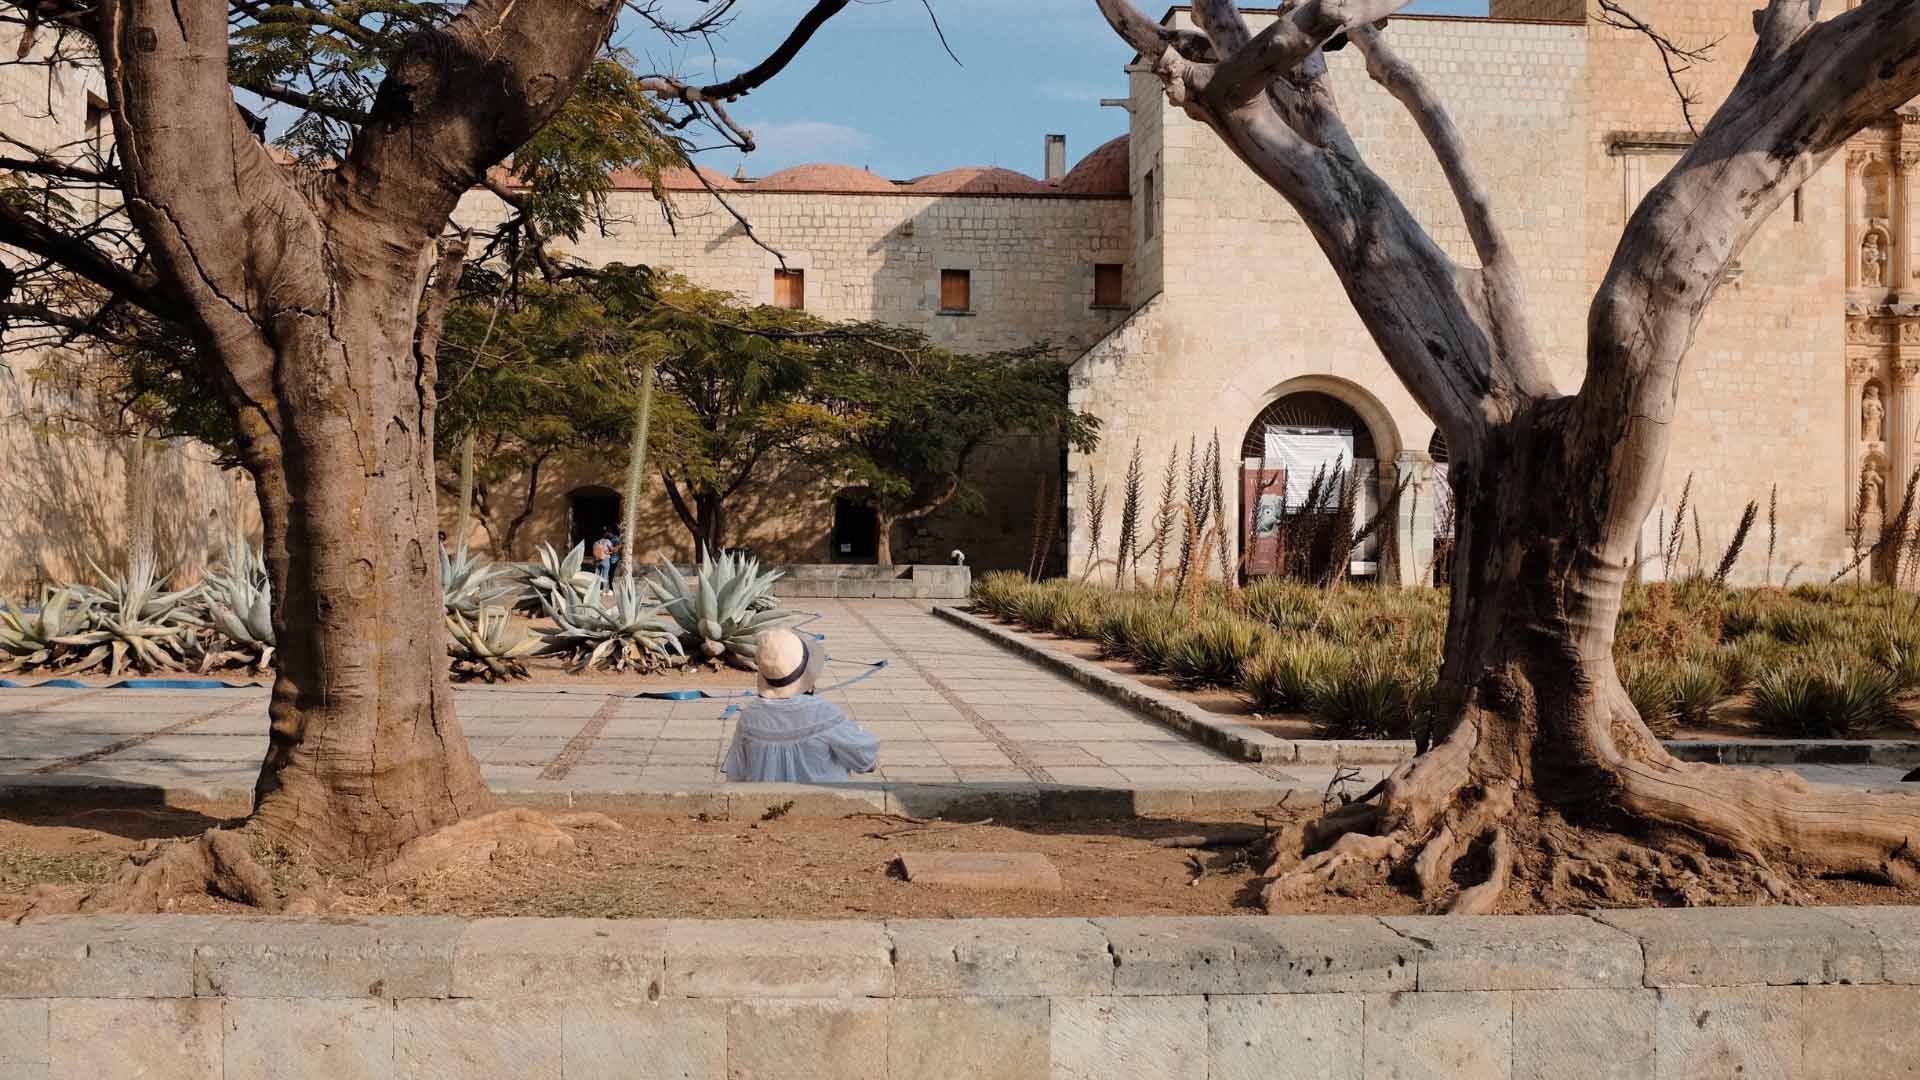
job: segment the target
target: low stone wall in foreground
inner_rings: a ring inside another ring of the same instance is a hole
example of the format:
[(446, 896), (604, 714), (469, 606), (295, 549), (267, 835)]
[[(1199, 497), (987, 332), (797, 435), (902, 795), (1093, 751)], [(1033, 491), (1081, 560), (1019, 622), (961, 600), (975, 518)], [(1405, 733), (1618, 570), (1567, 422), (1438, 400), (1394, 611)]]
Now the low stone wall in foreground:
[(784, 576), (773, 584), (773, 594), (783, 599), (817, 598), (954, 600), (967, 598), (971, 588), (971, 569), (964, 565), (909, 564), (882, 565), (861, 564), (795, 564), (779, 566)]
[(387, 918), (330, 920), (70, 917), (0, 929), (0, 1078), (143, 1078), (375, 1077), (1028, 1078), (1279, 1080), (1295, 1077), (1882, 1078), (1920, 1070), (1920, 908), (1763, 908), (1486, 918), (1360, 917), (1031, 919), (834, 922)]

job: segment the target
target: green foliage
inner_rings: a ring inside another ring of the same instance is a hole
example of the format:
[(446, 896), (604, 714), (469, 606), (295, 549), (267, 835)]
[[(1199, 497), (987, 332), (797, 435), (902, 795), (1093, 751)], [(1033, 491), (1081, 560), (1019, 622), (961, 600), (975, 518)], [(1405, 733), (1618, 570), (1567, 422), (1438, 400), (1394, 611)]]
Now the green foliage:
[(1349, 665), (1337, 665), (1323, 672), (1314, 683), (1308, 713), (1317, 734), (1325, 738), (1348, 739), (1397, 739), (1410, 737), (1417, 714), (1427, 705), (1425, 688), (1404, 666), (1382, 652), (1369, 650)]
[(1246, 663), (1240, 689), (1256, 711), (1269, 714), (1307, 712), (1313, 707), (1315, 686), (1340, 664), (1342, 654), (1323, 641), (1295, 640), (1270, 640), (1263, 649)]
[(1241, 684), (1245, 662), (1257, 653), (1260, 645), (1260, 631), (1254, 624), (1232, 616), (1210, 617), (1174, 641), (1167, 657), (1167, 671), (1176, 685), (1190, 689), (1209, 687), (1237, 688)]
[(1032, 584), (1024, 575), (1010, 571), (993, 571), (974, 579), (970, 592), (971, 599), (976, 609), (994, 618), (1011, 621), (1015, 616), (1014, 600)]

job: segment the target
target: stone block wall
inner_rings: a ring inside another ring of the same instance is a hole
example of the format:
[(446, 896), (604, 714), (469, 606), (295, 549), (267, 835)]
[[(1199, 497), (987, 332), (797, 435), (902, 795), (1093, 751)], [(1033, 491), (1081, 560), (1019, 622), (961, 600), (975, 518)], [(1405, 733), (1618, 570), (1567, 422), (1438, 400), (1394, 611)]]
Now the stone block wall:
[(754, 1078), (1239, 1078), (1344, 1077), (1551, 1078), (1898, 1077), (1920, 1069), (1920, 912), (1910, 907), (1607, 912), (1596, 917), (1294, 917), (896, 920), (883, 922), (390, 918), (303, 920), (199, 917), (67, 917), (0, 929), (0, 1077), (187, 1078)]
[[(1172, 446), (1218, 434), (1230, 466), (1225, 487), (1237, 523), (1238, 489), (1234, 471), (1242, 438), (1262, 408), (1294, 389), (1333, 392), (1370, 419), (1379, 459), (1425, 455), (1435, 427), (1389, 369), (1300, 217), (1206, 128), (1167, 103), (1151, 75), (1133, 76), (1134, 202), (1141, 205), (1144, 170), (1154, 161), (1160, 223), (1155, 237), (1143, 238), (1136, 204), (1136, 276), (1162, 283), (1157, 297), (1074, 366), (1075, 400), (1106, 423), (1098, 452), (1069, 458), (1074, 572), (1087, 563), (1085, 501), (1092, 482), (1120, 486), (1136, 438), (1148, 463), (1149, 499), (1157, 497), (1159, 470)], [(1587, 298), (1584, 210), (1585, 30), (1579, 26), (1409, 16), (1393, 20), (1394, 47), (1431, 80), (1462, 130), (1527, 272), (1536, 336), (1558, 370), (1579, 378)], [(1355, 49), (1328, 57), (1343, 116), (1370, 165), (1391, 183), (1441, 246), (1465, 265), (1476, 262), (1463, 220), (1431, 152), (1407, 111), (1370, 80)], [(1190, 15), (1176, 10), (1175, 22), (1190, 26)], [(1249, 15), (1256, 28), (1271, 15)]]

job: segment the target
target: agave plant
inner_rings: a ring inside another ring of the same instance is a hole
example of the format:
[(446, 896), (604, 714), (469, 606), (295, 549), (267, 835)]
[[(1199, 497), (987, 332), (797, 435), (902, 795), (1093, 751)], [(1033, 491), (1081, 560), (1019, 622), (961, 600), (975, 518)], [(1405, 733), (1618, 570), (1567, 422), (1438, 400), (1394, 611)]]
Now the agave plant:
[(519, 569), (527, 593), (545, 607), (547, 597), (560, 592), (575, 600), (585, 595), (590, 586), (598, 583), (598, 575), (591, 570), (584, 568), (586, 545), (584, 541), (578, 543), (562, 557), (549, 545), (542, 543), (538, 549), (538, 562), (522, 565)]
[(103, 667), (110, 677), (118, 675), (129, 665), (146, 673), (178, 668), (199, 651), (189, 607), (199, 588), (170, 592), (163, 590), (151, 556), (134, 556), (125, 575), (117, 578), (102, 572), (102, 587), (86, 590), (93, 614), (86, 629), (56, 638), (56, 643), (85, 650), (74, 667), (82, 671)]
[(260, 550), (238, 539), (229, 543), (224, 565), (207, 573), (202, 586), (204, 623), (218, 640), (203, 652), (201, 670), (231, 664), (251, 667), (256, 673), (270, 666), (276, 643), (272, 619), (272, 589)]
[(662, 605), (645, 595), (635, 581), (622, 578), (609, 590), (603, 590), (596, 577), (581, 593), (558, 589), (545, 595), (544, 607), (555, 628), (538, 631), (543, 640), (539, 654), (569, 657), (574, 674), (596, 668), (651, 671), (684, 662), (685, 656), (675, 624), (663, 615)]
[(71, 589), (61, 589), (44, 597), (37, 611), (23, 611), (10, 605), (0, 605), (0, 673), (54, 666), (67, 649), (58, 640), (84, 631), (89, 625), (91, 614), (86, 600)]
[(760, 572), (758, 560), (746, 555), (723, 554), (718, 560), (705, 551), (698, 572), (697, 592), (690, 589), (685, 579), (672, 564), (664, 561), (648, 575), (647, 584), (664, 605), (689, 645), (708, 663), (728, 662), (744, 668), (756, 653), (755, 638), (759, 633), (791, 617), (788, 611), (762, 604), (780, 571)]
[(514, 578), (512, 567), (496, 563), (463, 547), (456, 555), (441, 548), (439, 559), (446, 615), (460, 615), (471, 623), (477, 622), (485, 608), (513, 604), (522, 594), (522, 587)]
[(528, 634), (524, 628), (514, 628), (509, 609), (488, 606), (480, 611), (477, 621), (470, 622), (462, 614), (448, 614), (445, 619), (451, 636), (446, 650), (452, 659), (451, 672), (456, 680), (463, 681), (477, 677), (491, 683), (497, 680), (529, 678), (529, 673), (520, 659), (540, 648), (541, 642)]

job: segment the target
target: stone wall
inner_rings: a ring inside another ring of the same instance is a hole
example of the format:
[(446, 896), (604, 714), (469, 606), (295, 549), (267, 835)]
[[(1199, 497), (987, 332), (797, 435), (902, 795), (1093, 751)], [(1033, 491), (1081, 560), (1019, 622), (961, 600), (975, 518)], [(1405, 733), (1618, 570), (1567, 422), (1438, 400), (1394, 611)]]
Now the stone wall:
[[(0, 502), (0, 601), (35, 601), (43, 585), (93, 579), (90, 563), (113, 568), (124, 564), (129, 537), (129, 509), (143, 499), (151, 512), (149, 535), (162, 565), (191, 580), (235, 531), (257, 535), (259, 514), (245, 475), (218, 469), (208, 448), (186, 440), (149, 441), (143, 450), (116, 434), (119, 417), (94, 399), (84, 378), (73, 377), (77, 359), (66, 352), (29, 347), (38, 343), (17, 329), (0, 330)], [(74, 147), (97, 135), (103, 148), (111, 141), (111, 128), (87, 104), (105, 100), (100, 73), (89, 67), (65, 66), (49, 69), (22, 63), (0, 66), (0, 131), (29, 145), (43, 148)], [(0, 26), (0, 53), (14, 57), (19, 41), (17, 26)], [(44, 34), (29, 56), (44, 55), (54, 35)], [(108, 189), (98, 196), (110, 208), (118, 193)], [(18, 258), (0, 248), (0, 264)]]
[(1911, 1075), (1920, 1056), (1920, 910), (1890, 907), (1618, 911), (1587, 917), (1294, 917), (903, 920), (883, 922), (385, 918), (66, 917), (0, 929), (0, 1077), (17, 1078), (415, 1077), (930, 1078), (1462, 1078), (1860, 1078)]
[[(1158, 299), (1076, 364), (1074, 401), (1105, 420), (1105, 439), (1098, 453), (1070, 458), (1073, 566), (1087, 560), (1084, 506), (1090, 483), (1120, 484), (1136, 438), (1149, 464), (1149, 500), (1157, 495), (1159, 469), (1171, 446), (1218, 434), (1231, 467), (1250, 424), (1268, 403), (1293, 390), (1319, 390), (1340, 396), (1372, 421), (1378, 453), (1390, 469), (1396, 457), (1423, 460), (1435, 428), (1382, 359), (1304, 223), (1280, 197), (1227, 150), (1217, 135), (1168, 104), (1151, 74), (1133, 75), (1134, 202), (1143, 203), (1144, 170), (1156, 161), (1159, 232), (1144, 239), (1136, 216), (1138, 278), (1161, 283)], [(1585, 31), (1580, 26), (1406, 17), (1393, 23), (1396, 49), (1423, 70), (1454, 112), (1527, 271), (1536, 335), (1558, 370), (1578, 379), (1587, 298), (1584, 205), (1574, 196), (1585, 189)], [(1406, 110), (1371, 82), (1355, 49), (1328, 57), (1344, 117), (1371, 166), (1390, 182), (1443, 248), (1465, 264), (1474, 262), (1464, 223), (1431, 153)], [(1227, 502), (1238, 508), (1237, 481), (1229, 468)]]
[[(915, 328), (956, 351), (985, 352), (1049, 341), (1067, 358), (1078, 354), (1126, 317), (1127, 310), (1093, 305), (1094, 264), (1120, 263), (1128, 298), (1141, 296), (1130, 252), (1127, 197), (1102, 196), (756, 191), (749, 188), (724, 194), (761, 240), (804, 274), (805, 309), (827, 320), (875, 320)], [(650, 192), (622, 188), (609, 196), (607, 235), (586, 232), (569, 253), (590, 262), (641, 263), (682, 274), (699, 285), (733, 292), (750, 302), (771, 302), (776, 256), (752, 240), (715, 196), (699, 191), (672, 191), (672, 225)], [(1040, 476), (1060, 472), (1059, 443), (1051, 438), (1013, 435), (980, 450), (967, 479), (985, 497), (985, 513), (945, 509), (896, 533), (897, 560), (943, 563), (956, 547), (979, 569), (1026, 567), (1032, 543)], [(771, 468), (763, 481), (742, 495), (733, 518), (740, 528), (728, 541), (778, 561), (809, 562), (827, 560), (834, 488), (802, 470)], [(616, 453), (596, 459), (579, 454), (543, 470), (530, 516), (498, 556), (527, 559), (540, 541), (563, 546), (568, 536), (568, 493), (585, 486), (621, 489), (624, 459)], [(688, 558), (691, 543), (653, 475), (634, 549), (644, 558)], [(957, 314), (939, 311), (940, 270), (969, 270), (973, 311)], [(525, 476), (501, 480), (489, 517), (496, 531), (527, 507)], [(492, 195), (476, 192), (463, 201), (456, 220), (468, 225), (497, 220), (503, 207)]]

